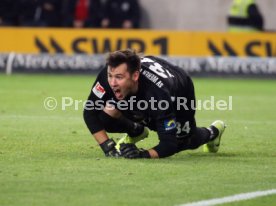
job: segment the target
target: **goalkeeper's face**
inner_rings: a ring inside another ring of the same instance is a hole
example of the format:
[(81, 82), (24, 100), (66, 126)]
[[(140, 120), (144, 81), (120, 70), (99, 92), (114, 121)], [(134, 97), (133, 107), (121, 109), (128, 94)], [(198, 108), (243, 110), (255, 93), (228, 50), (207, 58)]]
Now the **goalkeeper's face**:
[(126, 96), (136, 93), (138, 87), (139, 71), (135, 71), (132, 75), (127, 69), (127, 64), (123, 63), (116, 67), (112, 67), (108, 66), (108, 71), (107, 69), (108, 77), (108, 82), (116, 97), (119, 101), (127, 97)]

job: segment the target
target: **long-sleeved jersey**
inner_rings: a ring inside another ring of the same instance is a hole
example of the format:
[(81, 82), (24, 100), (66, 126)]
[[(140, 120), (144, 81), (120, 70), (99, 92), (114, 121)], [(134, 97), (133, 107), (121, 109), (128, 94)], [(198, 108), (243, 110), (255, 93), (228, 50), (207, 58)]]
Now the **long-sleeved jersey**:
[(123, 100), (117, 100), (111, 88), (108, 83), (107, 71), (107, 67), (100, 72), (93, 86), (90, 94), (88, 100), (90, 107), (85, 107), (84, 114), (85, 121), (92, 134), (104, 129), (98, 116), (107, 102), (112, 104), (130, 119), (141, 122), (152, 130), (157, 131), (160, 142), (155, 148), (160, 157), (166, 157), (178, 152), (177, 145), (178, 139), (184, 138), (191, 133), (191, 131), (195, 125), (194, 117), (195, 111), (191, 105), (195, 98), (193, 84), (190, 78), (181, 68), (177, 67), (162, 59), (151, 56), (146, 56), (141, 59), (141, 65), (140, 74), (138, 82), (138, 90), (136, 94), (128, 96)]

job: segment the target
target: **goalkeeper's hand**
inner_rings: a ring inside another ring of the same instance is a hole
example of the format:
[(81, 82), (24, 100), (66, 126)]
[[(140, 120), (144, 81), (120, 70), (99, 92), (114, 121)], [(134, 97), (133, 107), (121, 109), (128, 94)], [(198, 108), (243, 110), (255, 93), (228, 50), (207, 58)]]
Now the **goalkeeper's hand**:
[(120, 150), (121, 156), (122, 156), (129, 159), (144, 158), (151, 158), (151, 157), (148, 151), (141, 148), (137, 148), (135, 144), (127, 143), (124, 143), (120, 144)]
[(113, 139), (109, 139), (104, 142), (100, 144), (101, 149), (102, 149), (105, 154), (105, 156), (110, 157), (119, 157), (121, 156), (119, 152), (116, 150), (115, 145), (116, 147), (116, 143)]

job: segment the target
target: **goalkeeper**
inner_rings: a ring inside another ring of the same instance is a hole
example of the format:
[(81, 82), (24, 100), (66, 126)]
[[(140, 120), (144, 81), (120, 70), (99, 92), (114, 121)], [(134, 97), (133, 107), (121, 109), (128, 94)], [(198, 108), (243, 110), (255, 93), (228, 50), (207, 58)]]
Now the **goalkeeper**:
[[(184, 70), (162, 59), (152, 56), (139, 57), (133, 50), (120, 50), (109, 54), (107, 59), (106, 66), (99, 74), (93, 86), (84, 110), (84, 119), (88, 128), (102, 149), (106, 156), (117, 157), (122, 156), (126, 158), (162, 158), (174, 155), (174, 154), (187, 149), (195, 149), (204, 144), (204, 151), (215, 153), (218, 151), (222, 134), (224, 132), (225, 126), (223, 122), (219, 120), (212, 123), (208, 128), (196, 126), (195, 115), (195, 109), (193, 105), (195, 101), (194, 87), (191, 79)], [(159, 140), (159, 142), (155, 147), (147, 149), (137, 148), (135, 143), (149, 136), (149, 129), (157, 132)], [(114, 140), (108, 137), (107, 133), (126, 133), (126, 135), (116, 143)]]

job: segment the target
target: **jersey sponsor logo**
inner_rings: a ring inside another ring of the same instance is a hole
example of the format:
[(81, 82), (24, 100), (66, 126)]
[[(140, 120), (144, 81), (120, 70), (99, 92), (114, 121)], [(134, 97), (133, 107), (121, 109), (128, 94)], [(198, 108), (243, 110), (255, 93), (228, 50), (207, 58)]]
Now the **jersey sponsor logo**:
[(100, 98), (102, 98), (106, 92), (104, 88), (104, 86), (103, 88), (99, 82), (97, 82), (95, 86), (94, 86), (92, 90), (95, 95)]
[(173, 129), (176, 128), (176, 123), (175, 119), (168, 119), (170, 120), (165, 120), (164, 123), (165, 130), (168, 131)]

